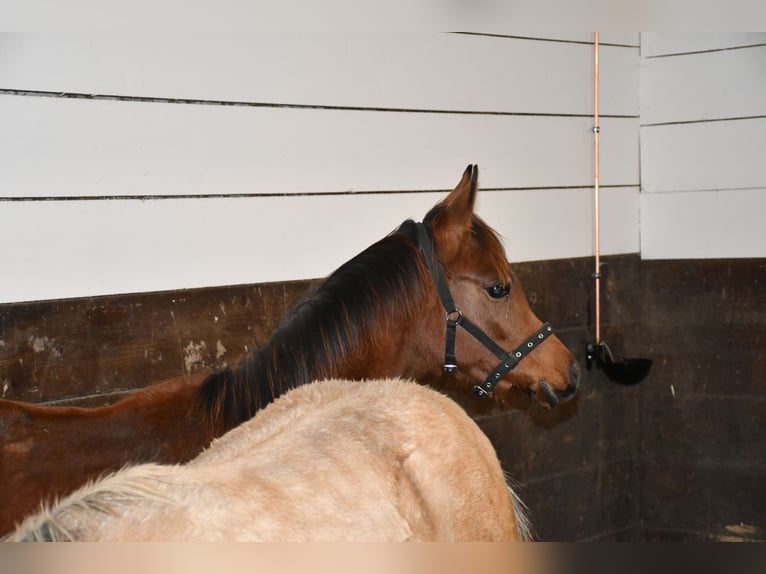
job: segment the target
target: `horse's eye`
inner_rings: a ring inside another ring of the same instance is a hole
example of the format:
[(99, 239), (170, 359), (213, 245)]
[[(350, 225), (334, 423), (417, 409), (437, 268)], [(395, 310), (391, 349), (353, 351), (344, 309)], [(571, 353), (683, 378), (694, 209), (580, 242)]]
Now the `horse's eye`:
[(510, 290), (509, 286), (501, 283), (498, 283), (488, 288), (487, 287), (487, 291), (492, 298), (500, 298), (504, 297), (508, 295)]

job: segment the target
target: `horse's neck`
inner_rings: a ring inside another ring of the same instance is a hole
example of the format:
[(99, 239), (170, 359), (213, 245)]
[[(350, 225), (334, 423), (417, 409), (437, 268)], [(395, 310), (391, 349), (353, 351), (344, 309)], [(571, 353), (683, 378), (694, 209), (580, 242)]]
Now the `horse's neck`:
[(426, 291), (430, 276), (417, 255), (417, 249), (408, 238), (399, 235), (386, 238), (341, 267), (300, 304), (265, 345), (247, 357), (238, 365), (215, 375), (205, 384), (201, 392), (202, 407), (210, 419), (210, 429), (215, 435), (242, 423), (289, 389), (322, 379), (333, 378), (354, 379), (395, 376), (417, 378), (423, 374), (423, 364), (428, 361), (428, 340), (434, 329), (422, 327), (432, 320), (439, 320), (440, 307), (435, 293)]
[(416, 317), (387, 317), (380, 314), (366, 320), (356, 319), (353, 328), (322, 335), (328, 327), (311, 314), (323, 315), (328, 310), (319, 308), (294, 318), (281, 328), (262, 346), (236, 366), (214, 376), (218, 378), (217, 404), (210, 412), (220, 412), (224, 425), (219, 431), (225, 431), (247, 420), (278, 397), (293, 388), (319, 380), (334, 378), (356, 379), (398, 376), (416, 378), (419, 372), (416, 363), (422, 362), (416, 345), (406, 349), (405, 340), (417, 333)]
[[(303, 317), (294, 324), (289, 324), (279, 331), (261, 348), (256, 352), (256, 360), (250, 365), (241, 365), (240, 369), (251, 370), (270, 396), (263, 397), (269, 402), (289, 389), (319, 380), (333, 378), (353, 379), (395, 376), (411, 376), (408, 353), (402, 351), (403, 344), (415, 327), (417, 317), (390, 317), (379, 314), (373, 317), (355, 317), (353, 327), (342, 331), (330, 329), (331, 333), (323, 333), (328, 327), (319, 319), (315, 324), (310, 317)], [(315, 336), (307, 338), (300, 333), (305, 329), (313, 330)]]

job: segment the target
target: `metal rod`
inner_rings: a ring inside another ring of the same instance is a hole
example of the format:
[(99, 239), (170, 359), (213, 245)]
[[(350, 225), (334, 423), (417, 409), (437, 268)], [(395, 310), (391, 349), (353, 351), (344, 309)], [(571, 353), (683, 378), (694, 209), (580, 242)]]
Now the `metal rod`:
[(600, 201), (599, 178), (599, 104), (598, 100), (599, 92), (599, 32), (594, 32), (594, 124), (593, 128), (594, 140), (594, 208), (595, 260), (594, 278), (595, 282), (595, 343), (601, 343), (600, 325), (601, 319), (600, 296), (600, 224)]

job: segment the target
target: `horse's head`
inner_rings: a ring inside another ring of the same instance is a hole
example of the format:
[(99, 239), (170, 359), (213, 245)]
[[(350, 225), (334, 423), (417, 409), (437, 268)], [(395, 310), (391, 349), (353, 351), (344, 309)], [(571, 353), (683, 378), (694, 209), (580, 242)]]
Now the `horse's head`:
[[(520, 282), (511, 269), (501, 243), (493, 230), (473, 213), (479, 172), (477, 166), (468, 166), (459, 184), (446, 198), (425, 216), (423, 230), (429, 230), (436, 256), (429, 264), (440, 300), (441, 328), (447, 329), (447, 347), (444, 370), (450, 371), (450, 327), (454, 332), (458, 383), (475, 385), (477, 394), (492, 397), (502, 406), (514, 386), (539, 399), (544, 406), (552, 407), (572, 396), (579, 382), (580, 368), (572, 354), (532, 312)], [(427, 238), (421, 238), (421, 251), (432, 251)]]

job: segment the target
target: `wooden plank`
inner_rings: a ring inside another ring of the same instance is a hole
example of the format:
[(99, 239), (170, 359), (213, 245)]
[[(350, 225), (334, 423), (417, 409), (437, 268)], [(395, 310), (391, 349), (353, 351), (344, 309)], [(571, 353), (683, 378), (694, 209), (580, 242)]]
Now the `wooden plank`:
[(666, 122), (694, 121), (724, 118), (759, 116), (766, 115), (766, 43), (759, 47), (738, 50), (701, 53), (681, 57), (644, 59), (641, 69), (641, 121), (642, 125)]
[(762, 32), (643, 32), (640, 37), (641, 47), (641, 56), (646, 57), (664, 56), (668, 55), (735, 48), (744, 46), (761, 45), (766, 43), (766, 33)]
[[(0, 265), (8, 270), (0, 287), (0, 302), (23, 301), (302, 279), (321, 278), (409, 218), (421, 219), (430, 207), (443, 198), (443, 193), (354, 195), (319, 197), (284, 197), (103, 201), (6, 202), (0, 210), (0, 243), (15, 247), (0, 251)], [(585, 256), (593, 254), (590, 190), (555, 190), (489, 191), (479, 194), (477, 212), (505, 238), (510, 259), (516, 261)], [(638, 247), (637, 189), (612, 189), (604, 191), (604, 218), (610, 226), (604, 226), (603, 253), (636, 252)]]
[(90, 403), (114, 400), (122, 393), (151, 385), (165, 379), (236, 363), (248, 350), (263, 344), (277, 327), (284, 313), (309, 286), (308, 282), (281, 283), (51, 301), (0, 306), (0, 397), (5, 399), (38, 402), (78, 399), (81, 404), (86, 398)]
[(684, 259), (766, 257), (766, 229), (761, 218), (766, 211), (766, 188), (750, 190), (730, 190), (720, 191), (641, 194), (641, 257), (648, 259)]
[(643, 191), (650, 192), (713, 190), (766, 187), (766, 174), (763, 167), (763, 159), (766, 155), (766, 117), (746, 120), (726, 121), (679, 125), (645, 126), (641, 128), (641, 177)]
[(520, 495), (530, 509), (529, 515), (540, 540), (550, 542), (588, 541), (604, 537), (613, 530), (629, 529), (640, 523), (640, 490), (641, 468), (639, 458), (601, 464), (595, 467), (587, 467), (565, 475), (547, 477), (532, 483), (524, 483), (520, 490)]
[[(506, 26), (506, 22), (501, 22), (502, 26), (488, 26), (483, 30), (476, 30), (476, 33), (495, 34), (512, 38), (517, 37), (530, 39), (585, 43), (593, 43), (594, 36), (593, 32), (584, 32), (560, 30), (545, 31), (530, 33), (529, 30), (519, 29), (515, 31)], [(640, 32), (600, 32), (600, 43), (604, 45), (617, 45), (623, 47), (640, 47)], [(493, 23), (497, 25), (498, 21)]]
[[(724, 356), (737, 352), (752, 353), (755, 349), (762, 364), (766, 364), (766, 339), (748, 336), (766, 324), (766, 299), (763, 288), (766, 283), (766, 259), (712, 259), (701, 261), (652, 261), (643, 263), (641, 280), (646, 286), (646, 291), (641, 295), (644, 325), (662, 332), (652, 338), (658, 347), (672, 349), (671, 339), (683, 328), (690, 332), (685, 336), (693, 336), (697, 332), (709, 332), (711, 336), (694, 344), (681, 340), (676, 343), (681, 350), (674, 350), (675, 357), (687, 358), (695, 355), (713, 357), (718, 353)], [(709, 387), (713, 393), (721, 392), (731, 381), (725, 377)], [(761, 382), (757, 376), (750, 381), (751, 393)], [(729, 361), (724, 361), (720, 368), (731, 368)], [(700, 313), (701, 308), (710, 308), (713, 313)], [(728, 392), (733, 393), (735, 389), (732, 385)], [(690, 374), (690, 380), (694, 381), (696, 377)]]
[(766, 422), (762, 388), (766, 366), (763, 331), (766, 312), (763, 285), (766, 275), (766, 259), (745, 260), (671, 261), (643, 261), (640, 294), (642, 317), (639, 351), (654, 359), (652, 371), (641, 392), (642, 478), (642, 517), (648, 530), (675, 531), (680, 539), (734, 537), (739, 533), (755, 539), (764, 539), (764, 498), (756, 477), (761, 476), (766, 462), (760, 430)]
[[(480, 197), (479, 210), (488, 214), (487, 219), (504, 238), (509, 258), (513, 261), (529, 261), (571, 258), (589, 256), (594, 254), (593, 189), (554, 190), (526, 190), (503, 193), (486, 194)], [(601, 250), (603, 254), (634, 253), (639, 252), (639, 193), (637, 188), (601, 189)]]
[[(143, 32), (138, 42), (133, 31), (105, 33), (33, 33), (0, 35), (0, 73), (4, 88), (113, 95), (290, 104), (539, 113), (592, 113), (591, 90), (592, 46), (581, 44), (457, 34), (390, 33), (305, 33), (223, 34), (203, 36), (195, 32)], [(602, 114), (637, 114), (638, 50), (606, 45), (602, 50)]]
[(387, 195), (146, 201), (6, 202), (0, 212), (2, 244), (16, 246), (2, 251), (3, 266), (14, 270), (13, 277), (6, 275), (0, 289), (0, 301), (19, 301), (263, 282), (276, 278), (322, 278), (346, 260), (392, 230), (407, 217), (421, 217), (443, 194), (411, 194), (393, 198)]
[[(256, 100), (281, 99), (294, 104), (345, 105), (564, 114), (577, 113), (584, 117), (472, 115), (186, 105), (155, 102), (74, 100), (0, 95), (0, 120), (8, 136), (0, 141), (0, 195), (7, 198), (27, 198), (261, 194), (299, 194), (452, 189), (465, 163), (480, 163), (484, 188), (514, 188), (514, 211), (536, 211), (537, 217), (490, 221), (514, 244), (512, 256), (520, 260), (590, 254), (593, 248), (586, 190), (559, 190), (591, 185), (590, 85), (592, 48), (589, 34), (551, 35), (555, 41), (463, 35), (294, 33), (290, 34), (162, 34), (143, 31), (139, 43), (133, 33), (26, 34), (0, 36), (2, 87), (139, 96)], [(414, 199), (387, 195), (401, 209), (361, 208), (356, 201), (300, 201), (310, 215), (299, 238), (292, 236), (256, 273), (236, 263), (253, 256), (250, 246), (270, 244), (296, 221), (286, 202), (258, 203), (268, 222), (248, 233), (241, 201), (192, 206), (191, 202), (139, 207), (123, 203), (3, 205), (4, 236), (16, 244), (34, 228), (33, 238), (2, 257), (4, 263), (27, 274), (2, 285), (0, 301), (209, 286), (210, 276), (199, 269), (222, 266), (215, 285), (320, 276), (391, 229)], [(602, 120), (602, 185), (638, 185), (636, 118)], [(602, 113), (637, 114), (637, 49), (603, 45)], [(359, 244), (328, 234), (316, 214), (328, 212), (359, 231)], [(550, 236), (528, 249), (518, 238), (535, 222), (549, 218), (561, 236)], [(634, 252), (637, 234), (631, 222), (606, 241), (605, 252)], [(637, 216), (635, 190), (617, 195), (615, 221)], [(301, 246), (320, 236), (322, 255), (306, 262)], [(406, 217), (420, 217), (440, 194), (417, 195), (417, 210)], [(210, 236), (232, 238), (230, 251), (192, 231), (193, 226), (207, 229)], [(636, 41), (617, 34), (613, 43)], [(295, 262), (285, 270), (283, 255)], [(187, 265), (190, 252), (198, 265)]]
[[(325, 0), (321, 5), (303, 0), (285, 0), (275, 3), (229, 0), (223, 10), (220, 5), (203, 2), (190, 4), (181, 0), (166, 0), (161, 5), (145, 0), (136, 0), (130, 4), (115, 6), (110, 10), (99, 10), (99, 3), (93, 0), (72, 0), (68, 6), (30, 0), (2, 13), (7, 30), (49, 30), (130, 29), (142, 33), (149, 29), (160, 29), (175, 35), (178, 15), (183, 14), (186, 29), (197, 30), (201, 37), (213, 33), (223, 36), (235, 33), (259, 35), (276, 31), (310, 33), (322, 30), (340, 34), (353, 30), (371, 31), (388, 30), (392, 31), (459, 30), (477, 33), (525, 36), (587, 42), (590, 32), (530, 32), (545, 22), (547, 28), (566, 30), (577, 28), (590, 29), (595, 21), (601, 27), (612, 29), (636, 28), (636, 20), (644, 15), (637, 9), (603, 11), (601, 6), (574, 5), (548, 0), (536, 3), (520, 4), (495, 2), (479, 5), (429, 3), (415, 4), (401, 0), (390, 0), (384, 7), (371, 3), (362, 3), (351, 0)], [(603, 32), (616, 43), (638, 45), (638, 32)]]
[[(0, 96), (0, 124), (10, 136), (0, 139), (0, 193), (7, 197), (266, 193), (279, 194), (402, 189), (451, 189), (464, 166), (472, 162), (481, 165), (483, 187), (555, 187), (591, 184), (591, 118), (534, 117), (370, 112), (185, 105)], [(602, 185), (630, 185), (638, 183), (637, 146), (637, 119), (604, 119), (603, 124)]]
[[(599, 112), (601, 116), (612, 114), (635, 115), (639, 113), (639, 96), (640, 60), (634, 50), (626, 48), (614, 48), (607, 45), (599, 45)], [(586, 113), (593, 114), (593, 90), (592, 86), (579, 93), (569, 93), (568, 97), (579, 98), (586, 97), (589, 101), (582, 106)], [(593, 67), (591, 54), (591, 61), (586, 75), (592, 83)], [(587, 47), (592, 54), (593, 47)]]
[[(688, 299), (680, 292), (676, 300), (683, 303), (676, 306), (688, 309), (685, 314), (667, 303), (672, 299), (665, 297), (661, 312), (668, 317), (668, 321), (655, 321), (655, 325), (648, 326), (653, 311), (657, 312), (658, 305), (647, 297), (642, 300), (650, 308), (644, 311), (644, 330), (654, 333), (645, 349), (632, 349), (631, 352), (638, 352), (653, 359), (656, 365), (663, 365), (661, 372), (653, 373), (652, 382), (644, 392), (659, 404), (705, 397), (712, 402), (734, 398), (745, 403), (751, 400), (762, 402), (763, 375), (766, 371), (766, 340), (763, 336), (763, 322), (750, 321), (751, 325), (745, 327), (726, 321), (728, 313), (722, 311), (719, 323), (711, 325), (710, 314), (705, 314), (705, 324), (700, 326), (691, 321), (687, 324), (680, 324), (672, 320), (691, 315), (700, 315), (697, 301), (714, 309), (742, 305), (741, 315), (747, 315), (746, 309), (756, 309), (753, 314), (762, 318), (766, 309), (762, 293), (748, 299), (732, 296), (737, 290), (728, 279), (725, 286), (719, 287), (722, 297), (716, 297), (712, 288), (707, 288), (707, 297), (690, 295)], [(698, 336), (699, 331), (707, 335), (703, 338)], [(684, 272), (690, 267), (687, 262)], [(662, 410), (657, 405), (653, 410)], [(704, 376), (699, 375), (704, 368)]]
[[(763, 510), (766, 506), (766, 495), (763, 489), (755, 487), (763, 473), (763, 462), (749, 464), (743, 456), (736, 464), (695, 464), (687, 459), (676, 458), (671, 461), (654, 462), (649, 456), (644, 455), (641, 485), (642, 495), (642, 519), (650, 529), (674, 531), (685, 541), (699, 538), (708, 541), (741, 540), (763, 541), (766, 537), (766, 526), (763, 519)], [(697, 438), (709, 438), (711, 427), (719, 430), (710, 419), (705, 419), (706, 423), (703, 427), (694, 429)], [(672, 434), (672, 428), (666, 438), (673, 440), (679, 438), (679, 434)], [(737, 450), (733, 442), (729, 444), (729, 451), (736, 454)], [(668, 449), (667, 441), (661, 448)], [(759, 423), (763, 424), (762, 416)]]

